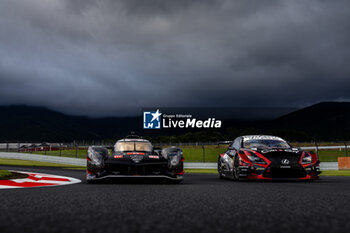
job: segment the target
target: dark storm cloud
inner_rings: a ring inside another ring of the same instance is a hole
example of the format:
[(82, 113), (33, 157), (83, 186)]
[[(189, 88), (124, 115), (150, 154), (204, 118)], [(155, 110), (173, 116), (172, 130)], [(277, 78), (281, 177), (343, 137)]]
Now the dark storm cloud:
[(1, 0), (0, 5), (0, 104), (28, 104), (44, 106), (70, 113), (96, 116), (138, 114), (142, 106), (299, 106), (325, 100), (350, 100), (350, 69), (348, 63), (350, 56), (349, 46), (350, 36), (349, 27), (350, 17), (348, 1), (281, 1), (181, 0), (126, 0), (122, 1), (112, 0), (31, 0), (23, 1)]

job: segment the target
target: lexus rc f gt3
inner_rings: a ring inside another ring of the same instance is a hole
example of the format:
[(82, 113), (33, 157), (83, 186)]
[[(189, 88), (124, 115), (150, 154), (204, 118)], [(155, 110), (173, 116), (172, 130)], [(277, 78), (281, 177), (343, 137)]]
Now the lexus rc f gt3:
[(234, 180), (251, 179), (260, 179), (265, 180), (282, 179), (315, 180), (319, 178), (319, 174), (321, 173), (319, 165), (320, 163), (316, 154), (312, 152), (304, 151), (298, 148), (294, 148), (282, 138), (274, 136), (256, 135), (252, 135), (248, 136), (240, 136), (235, 139), (224, 154), (220, 154), (218, 160), (218, 171), (220, 178), (229, 178)]
[(176, 183), (180, 183), (183, 179), (183, 162), (184, 160), (181, 148), (172, 147), (161, 150), (154, 149), (151, 143), (147, 140), (132, 136), (132, 138), (128, 137), (117, 141), (111, 155), (106, 147), (91, 146), (88, 148), (87, 163), (87, 174), (86, 178), (88, 183), (95, 182), (99, 180), (117, 178), (161, 178)]

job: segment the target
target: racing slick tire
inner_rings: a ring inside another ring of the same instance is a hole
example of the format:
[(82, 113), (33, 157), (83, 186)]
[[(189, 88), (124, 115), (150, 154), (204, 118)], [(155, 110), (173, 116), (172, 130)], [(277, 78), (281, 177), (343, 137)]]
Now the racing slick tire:
[(219, 176), (220, 179), (224, 179), (223, 174), (222, 176), (221, 163), (221, 159), (219, 155), (218, 162), (218, 169), (217, 167)]
[(236, 169), (234, 172), (234, 181), (238, 181), (238, 182), (243, 180), (241, 179), (240, 178), (240, 174), (239, 169)]

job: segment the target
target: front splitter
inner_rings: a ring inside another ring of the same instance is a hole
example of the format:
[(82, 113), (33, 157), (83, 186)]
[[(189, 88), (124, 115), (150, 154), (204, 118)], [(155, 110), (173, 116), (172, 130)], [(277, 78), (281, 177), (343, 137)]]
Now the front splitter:
[(164, 179), (175, 180), (179, 180), (177, 181), (183, 180), (183, 177), (180, 177), (176, 178), (163, 175), (106, 175), (101, 177), (89, 179), (90, 180), (92, 181), (95, 180), (111, 179), (123, 178), (124, 180), (125, 178), (138, 179), (142, 178), (145, 179)]

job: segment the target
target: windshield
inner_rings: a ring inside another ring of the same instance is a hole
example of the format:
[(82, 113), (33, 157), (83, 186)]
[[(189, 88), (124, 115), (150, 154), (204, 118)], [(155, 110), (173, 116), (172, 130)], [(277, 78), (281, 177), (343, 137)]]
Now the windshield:
[(290, 146), (287, 142), (279, 140), (245, 140), (243, 143), (243, 147), (246, 148), (290, 148)]
[(152, 145), (148, 142), (130, 141), (122, 141), (117, 143), (115, 147), (115, 151), (121, 152), (132, 151), (136, 151), (151, 152), (152, 150)]

